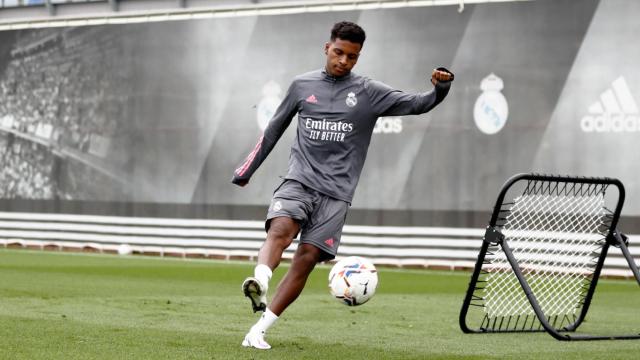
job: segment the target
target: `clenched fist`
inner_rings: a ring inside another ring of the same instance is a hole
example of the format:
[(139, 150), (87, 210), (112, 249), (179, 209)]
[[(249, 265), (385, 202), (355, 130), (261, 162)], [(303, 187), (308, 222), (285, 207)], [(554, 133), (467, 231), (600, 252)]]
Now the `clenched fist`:
[(454, 79), (454, 74), (445, 68), (441, 67), (438, 68), (433, 70), (432, 74), (431, 79), (432, 84), (435, 85), (440, 82), (446, 82), (453, 81)]

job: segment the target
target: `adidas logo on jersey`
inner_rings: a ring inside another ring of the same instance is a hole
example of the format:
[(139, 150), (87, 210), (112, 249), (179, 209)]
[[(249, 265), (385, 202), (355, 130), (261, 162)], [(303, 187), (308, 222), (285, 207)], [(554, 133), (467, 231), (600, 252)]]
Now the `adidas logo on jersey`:
[(317, 104), (318, 102), (318, 101), (314, 94), (313, 94), (308, 97), (307, 97), (305, 101), (308, 103)]
[(591, 105), (588, 109), (589, 114), (583, 117), (580, 123), (582, 131), (587, 132), (636, 132), (640, 131), (640, 113), (638, 106), (631, 93), (625, 80), (622, 76), (612, 82), (611, 87), (601, 94), (600, 99)]

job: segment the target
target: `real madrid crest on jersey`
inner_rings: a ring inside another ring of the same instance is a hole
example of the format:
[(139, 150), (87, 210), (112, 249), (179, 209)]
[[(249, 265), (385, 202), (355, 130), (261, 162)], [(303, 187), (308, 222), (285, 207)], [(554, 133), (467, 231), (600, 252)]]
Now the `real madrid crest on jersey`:
[(346, 105), (350, 107), (353, 107), (357, 105), (357, 99), (354, 92), (349, 92), (346, 99)]
[(503, 80), (492, 73), (482, 80), (480, 88), (483, 92), (476, 101), (474, 108), (474, 119), (477, 127), (485, 134), (494, 134), (500, 131), (506, 123), (508, 116), (508, 104), (504, 95), (500, 92), (504, 86)]

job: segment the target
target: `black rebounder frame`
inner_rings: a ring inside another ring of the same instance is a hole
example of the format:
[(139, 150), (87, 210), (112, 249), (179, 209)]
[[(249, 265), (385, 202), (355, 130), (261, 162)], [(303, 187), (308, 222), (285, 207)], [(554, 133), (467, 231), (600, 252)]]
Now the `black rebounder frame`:
[[(460, 313), (459, 322), (461, 329), (464, 333), (536, 332), (546, 331), (557, 340), (599, 340), (640, 339), (640, 333), (628, 335), (602, 336), (598, 335), (566, 334), (575, 331), (586, 317), (609, 247), (613, 245), (620, 248), (636, 280), (640, 285), (640, 273), (627, 247), (627, 237), (617, 230), (617, 225), (624, 202), (625, 192), (623, 184), (617, 179), (541, 175), (537, 174), (519, 174), (512, 177), (503, 185), (496, 202), (483, 241)], [(580, 313), (572, 324), (558, 329), (554, 326), (555, 320), (546, 317), (519, 266), (508, 244), (508, 240), (500, 231), (509, 210), (504, 208), (511, 203), (505, 203), (505, 197), (513, 185), (523, 181), (528, 182), (536, 181), (560, 184), (597, 185), (616, 186), (619, 193), (618, 202), (608, 221), (608, 232), (590, 282), (586, 295), (582, 301), (582, 308)], [(493, 325), (482, 323), (478, 328), (470, 328), (467, 323), (467, 315), (471, 306), (482, 306), (482, 296), (475, 292), (482, 290), (485, 285), (480, 278), (483, 271), (483, 266), (486, 262), (486, 255), (491, 252), (491, 247), (501, 247), (519, 283), (537, 318), (516, 320), (522, 321), (523, 327), (512, 328)], [(538, 327), (534, 326), (538, 320)]]

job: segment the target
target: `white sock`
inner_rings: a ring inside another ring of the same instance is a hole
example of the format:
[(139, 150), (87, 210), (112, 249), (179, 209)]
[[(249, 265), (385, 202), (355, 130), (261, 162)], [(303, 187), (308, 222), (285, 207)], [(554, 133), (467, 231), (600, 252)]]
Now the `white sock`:
[(263, 313), (258, 321), (251, 329), (251, 331), (256, 331), (260, 332), (264, 334), (276, 321), (278, 318), (278, 316), (274, 314), (271, 310), (267, 308)]
[(255, 267), (254, 272), (254, 276), (259, 280), (261, 284), (268, 288), (269, 282), (272, 276), (272, 271), (267, 265), (263, 264), (259, 264)]

